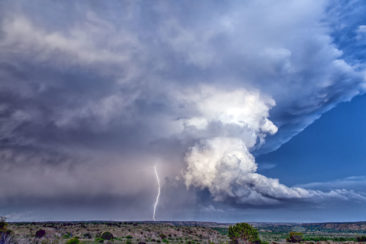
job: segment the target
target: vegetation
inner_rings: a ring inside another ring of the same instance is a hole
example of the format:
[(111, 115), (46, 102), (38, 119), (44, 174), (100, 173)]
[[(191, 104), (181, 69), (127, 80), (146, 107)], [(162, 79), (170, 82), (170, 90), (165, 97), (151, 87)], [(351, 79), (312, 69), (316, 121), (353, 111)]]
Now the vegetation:
[(295, 243), (299, 243), (299, 242), (303, 241), (303, 234), (299, 232), (290, 232), (288, 237), (285, 239), (289, 242)]
[(64, 234), (63, 234), (62, 238), (63, 236), (63, 239), (68, 239), (72, 237), (72, 234), (68, 232)]
[(71, 239), (66, 242), (66, 244), (79, 244), (80, 242), (78, 238), (76, 237), (75, 237)]
[(14, 239), (14, 236), (12, 231), (7, 228), (8, 226), (7, 222), (6, 221), (5, 217), (0, 217), (0, 244), (11, 244), (16, 243)]
[(315, 236), (309, 235), (311, 236), (304, 236), (303, 239), (305, 241), (310, 241), (315, 242), (326, 241), (343, 242), (348, 242), (355, 241), (356, 239), (352, 237), (341, 237), (323, 236)]
[(228, 233), (229, 238), (231, 239), (233, 243), (237, 243), (240, 241), (244, 241), (250, 243), (260, 243), (259, 235), (257, 230), (253, 227), (250, 225), (246, 223), (238, 223), (233, 226), (229, 226)]
[(7, 223), (5, 217), (0, 217), (0, 231), (1, 233), (6, 232), (8, 224)]
[(228, 235), (228, 228), (218, 227), (213, 227), (212, 229), (216, 230), (217, 231), (221, 234), (224, 235)]
[(95, 240), (96, 243), (104, 243), (104, 239), (100, 238), (101, 237), (96, 237)]
[(114, 237), (112, 233), (107, 231), (108, 232), (104, 232), (101, 237), (103, 240), (112, 240)]
[[(341, 243), (364, 242), (366, 234), (366, 222), (352, 223), (348, 225), (342, 224), (334, 224), (330, 225), (320, 224), (285, 224), (259, 223), (252, 227), (244, 223), (236, 225), (230, 227), (230, 235), (238, 237), (237, 241), (229, 237), (229, 225), (213, 223), (177, 222), (158, 222), (154, 223), (148, 222), (108, 222), (74, 222), (20, 223), (6, 223), (4, 219), (0, 223), (0, 232), (5, 233), (11, 229), (14, 240), (19, 244), (27, 243), (50, 244), (82, 243), (86, 244), (101, 243), (105, 243), (124, 244), (129, 243), (139, 244), (167, 243), (196, 244), (200, 243), (207, 244), (215, 244), (242, 243), (258, 243), (262, 244), (269, 243), (285, 243), (286, 239), (290, 237), (290, 232), (302, 233), (303, 244), (328, 243), (336, 242)], [(246, 238), (239, 239), (241, 232), (235, 227), (244, 225), (246, 232), (242, 231), (244, 233), (258, 233), (244, 240)], [(45, 235), (41, 238), (35, 238), (35, 234), (37, 230), (45, 230)], [(113, 235), (113, 239), (107, 240), (102, 238), (103, 232), (108, 232)], [(16, 242), (4, 242), (7, 244)]]
[(356, 238), (358, 242), (366, 242), (366, 236), (359, 236)]
[(45, 236), (46, 232), (44, 229), (40, 229), (35, 233), (35, 237), (37, 238), (41, 238)]

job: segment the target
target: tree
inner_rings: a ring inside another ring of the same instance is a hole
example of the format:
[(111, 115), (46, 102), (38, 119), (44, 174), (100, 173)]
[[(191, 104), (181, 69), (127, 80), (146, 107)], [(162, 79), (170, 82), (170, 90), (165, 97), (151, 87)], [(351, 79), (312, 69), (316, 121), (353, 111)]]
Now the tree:
[(114, 237), (112, 233), (108, 232), (104, 232), (101, 237), (102, 239), (107, 240), (112, 240)]
[(8, 223), (7, 225), (6, 218), (4, 217), (0, 217), (0, 231), (1, 233), (6, 231), (7, 229)]
[(46, 232), (45, 230), (41, 229), (40, 229), (35, 233), (35, 237), (37, 238), (41, 238), (45, 236)]
[(366, 236), (359, 236), (356, 238), (358, 242), (366, 242)]
[(4, 217), (0, 217), (0, 244), (11, 244), (16, 243), (14, 239), (14, 236), (12, 231), (8, 229), (7, 230), (8, 223), (7, 225), (6, 218)]
[(233, 226), (229, 226), (228, 234), (230, 239), (232, 240), (232, 243), (260, 243), (258, 232), (255, 228), (250, 225), (246, 223), (238, 223)]
[(303, 234), (299, 232), (290, 232), (289, 235), (286, 240), (289, 242), (296, 243), (298, 243), (302, 241), (303, 239)]

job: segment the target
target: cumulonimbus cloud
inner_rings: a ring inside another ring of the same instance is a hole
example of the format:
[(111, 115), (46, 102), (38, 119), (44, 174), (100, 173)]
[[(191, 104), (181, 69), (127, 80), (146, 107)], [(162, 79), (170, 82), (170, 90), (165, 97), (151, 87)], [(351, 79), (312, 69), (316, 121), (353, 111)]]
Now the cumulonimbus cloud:
[[(366, 200), (365, 196), (346, 190), (334, 190), (327, 192), (306, 189), (299, 187), (288, 187), (280, 183), (278, 179), (268, 178), (256, 172), (258, 167), (251, 152), (253, 147), (264, 142), (266, 136), (277, 133), (277, 128), (268, 118), (270, 109), (275, 105), (273, 100), (266, 97), (261, 97), (258, 93), (244, 90), (237, 90), (233, 92), (223, 92), (205, 88), (200, 94), (200, 100), (194, 100), (202, 117), (196, 117), (187, 120), (189, 125), (199, 131), (207, 130), (211, 123), (219, 123), (223, 129), (215, 132), (213, 136), (199, 141), (189, 149), (186, 155), (187, 169), (184, 174), (187, 187), (193, 186), (208, 190), (216, 201), (234, 200), (237, 205), (265, 205), (278, 204), (287, 200), (303, 200), (311, 201), (332, 198)], [(229, 127), (236, 127), (235, 130)]]
[[(89, 176), (97, 175), (99, 189), (117, 195), (119, 181), (97, 172), (99, 163), (108, 167), (110, 172), (120, 164), (132, 169), (143, 167), (151, 168), (151, 162), (157, 158), (161, 161), (162, 178), (173, 179), (183, 176), (184, 180), (178, 183), (209, 190), (216, 201), (234, 200), (238, 204), (276, 204), (293, 199), (320, 199), (330, 197), (363, 198), (349, 191), (337, 190), (324, 192), (282, 185), (277, 179), (268, 178), (258, 173), (254, 155), (276, 149), (340, 102), (347, 101), (365, 91), (365, 71), (362, 61), (352, 59), (353, 54), (341, 49), (333, 39), (332, 31), (338, 15), (329, 15), (331, 1), (293, 1), (197, 2), (194, 7), (187, 1), (174, 2), (158, 1), (152, 6), (139, 1), (111, 1), (96, 4), (89, 2), (51, 2), (38, 4), (20, 0), (2, 2), (0, 22), (0, 141), (3, 154), (7, 150), (27, 156), (9, 171), (13, 158), (5, 158), (6, 162), (1, 165), (0, 178), (12, 181), (12, 177), (1, 177), (7, 172), (20, 175), (26, 174), (29, 160), (51, 174), (17, 184), (19, 189), (12, 192), (12, 197), (22, 194), (21, 187), (46, 183), (54, 173), (61, 182), (72, 174), (72, 167), (55, 166), (52, 160), (41, 155), (67, 155), (67, 165), (79, 165), (73, 169)], [(74, 179), (73, 192), (86, 192), (83, 179)], [(70, 186), (57, 183), (57, 190), (66, 195)], [(135, 169), (124, 177), (138, 178)], [(67, 9), (68, 17), (62, 16), (57, 9)], [(139, 186), (137, 191), (131, 190), (136, 198), (136, 192), (148, 192)], [(360, 32), (357, 26), (353, 32), (355, 36)], [(30, 187), (33, 197), (39, 194)], [(3, 199), (10, 193), (3, 190)], [(101, 194), (97, 189), (93, 194)]]
[(294, 201), (298, 200), (303, 201), (317, 201), (333, 199), (355, 199), (365, 201), (366, 197), (351, 190), (335, 189), (325, 192), (317, 190), (310, 190), (299, 187), (289, 187), (280, 183), (278, 179), (270, 178), (257, 173), (257, 167), (253, 155), (250, 154), (244, 143), (240, 139), (234, 138), (226, 138), (218, 137), (203, 141), (191, 148), (186, 157), (188, 167), (185, 176), (187, 186), (195, 186), (203, 189), (207, 188), (213, 196), (216, 201), (232, 200), (239, 205), (250, 205), (254, 206), (267, 205), (276, 205), (290, 200)]

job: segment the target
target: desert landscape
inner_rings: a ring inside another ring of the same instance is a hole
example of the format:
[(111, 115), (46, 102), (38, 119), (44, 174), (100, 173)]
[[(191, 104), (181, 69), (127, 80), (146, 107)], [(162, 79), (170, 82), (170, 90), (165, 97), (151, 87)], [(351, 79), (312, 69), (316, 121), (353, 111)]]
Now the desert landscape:
[[(77, 243), (168, 243), (232, 243), (228, 233), (228, 229), (231, 224), (224, 223), (204, 222), (181, 222), (177, 221), (169, 222), (152, 222), (148, 221), (144, 222), (111, 222), (89, 221), (87, 222), (60, 222), (16, 223), (8, 223), (7, 228), (12, 231), (13, 235), (12, 242), (6, 243), (40, 243), (44, 244), (59, 243), (66, 243), (68, 244)], [(347, 243), (366, 242), (366, 222), (353, 222), (351, 223), (308, 223), (304, 224), (286, 223), (252, 223), (250, 224), (259, 231), (260, 243), (286, 243), (290, 242), (315, 243)], [(297, 240), (289, 240), (289, 233), (301, 234), (301, 239)]]

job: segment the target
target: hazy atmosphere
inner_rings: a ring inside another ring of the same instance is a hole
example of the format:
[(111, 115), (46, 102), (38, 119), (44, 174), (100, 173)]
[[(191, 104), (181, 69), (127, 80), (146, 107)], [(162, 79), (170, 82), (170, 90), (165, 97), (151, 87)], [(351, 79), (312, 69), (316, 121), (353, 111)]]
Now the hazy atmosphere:
[(353, 221), (366, 220), (366, 94), (366, 2), (362, 0), (300, 0), (164, 1), (90, 0), (86, 1), (0, 0), (0, 216), (6, 216), (9, 221), (96, 220), (189, 220), (226, 222), (245, 221)]

